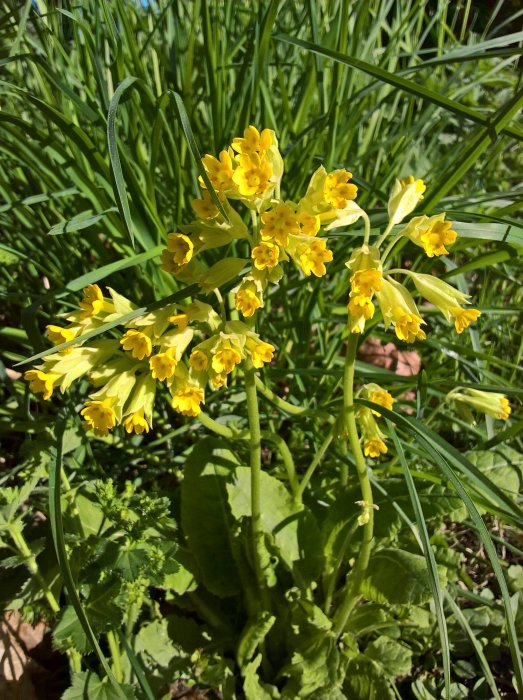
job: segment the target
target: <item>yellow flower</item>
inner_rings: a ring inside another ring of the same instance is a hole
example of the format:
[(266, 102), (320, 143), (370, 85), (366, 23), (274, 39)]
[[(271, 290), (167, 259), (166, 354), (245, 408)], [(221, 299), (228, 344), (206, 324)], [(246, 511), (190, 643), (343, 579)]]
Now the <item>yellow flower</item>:
[(263, 195), (271, 186), (270, 179), (273, 173), (272, 167), (268, 161), (260, 158), (258, 154), (254, 153), (250, 156), (244, 155), (238, 155), (239, 166), (234, 171), (233, 176), (233, 182), (237, 185), (240, 195), (247, 197), (251, 197), (257, 195)]
[[(393, 404), (395, 400), (389, 392), (383, 389), (377, 384), (372, 383), (364, 386), (364, 394), (367, 399), (372, 402), (381, 405), (389, 410), (393, 410)], [(380, 416), (379, 412), (375, 411), (371, 409), (373, 415)]]
[(78, 304), (83, 311), (82, 318), (98, 315), (104, 309), (104, 298), (99, 286), (95, 284), (91, 284), (83, 289), (84, 299)]
[(128, 434), (134, 432), (139, 435), (140, 435), (144, 432), (148, 433), (150, 428), (148, 423), (146, 419), (144, 418), (143, 411), (133, 413), (126, 417), (123, 423), (125, 429)]
[(177, 364), (177, 360), (174, 356), (174, 350), (170, 347), (167, 351), (159, 353), (151, 357), (149, 361), (152, 377), (161, 381), (169, 379), (173, 376), (175, 368)]
[[(74, 327), (64, 328), (54, 325), (47, 325), (46, 329), (47, 331), (47, 336), (54, 345), (58, 345), (69, 341), (75, 338), (81, 330), (80, 327)], [(73, 350), (72, 346), (59, 351), (64, 354), (69, 353)]]
[(350, 330), (354, 333), (359, 333), (363, 332), (365, 321), (370, 319), (373, 317), (375, 309), (374, 305), (369, 297), (362, 295), (354, 295), (349, 298), (348, 311), (351, 318), (351, 325)]
[(251, 125), (244, 130), (243, 138), (237, 137), (233, 139), (232, 148), (237, 152), (244, 155), (260, 154), (263, 153), (276, 143), (274, 132), (268, 129), (264, 129), (261, 133), (253, 126)]
[(301, 228), (301, 234), (309, 236), (316, 236), (316, 235), (320, 229), (321, 223), (319, 215), (311, 214), (305, 211), (303, 211), (298, 214), (297, 219), (299, 224)]
[(445, 220), (445, 212), (437, 215), (429, 217), (425, 216), (415, 217), (411, 220), (402, 232), (402, 234), (410, 238), (415, 244), (424, 249), (428, 257), (440, 256), (448, 253), (445, 245), (451, 245), (457, 240), (457, 233), (451, 229), (452, 222)]
[(474, 309), (465, 309), (458, 307), (451, 307), (449, 310), (454, 319), (455, 328), (457, 333), (460, 334), (472, 323), (474, 323), (481, 314), (480, 310)]
[(424, 323), (423, 319), (415, 314), (405, 313), (401, 308), (397, 307), (394, 311), (394, 319), (393, 321), (396, 335), (399, 339), (411, 344), (417, 340), (422, 340), (426, 339), (426, 334), (419, 326)]
[(325, 239), (313, 238), (309, 244), (299, 250), (299, 259), (302, 270), (309, 277), (311, 273), (318, 277), (321, 277), (326, 274), (326, 268), (324, 263), (332, 261), (333, 255), (331, 251), (326, 248), (326, 243)]
[(379, 428), (371, 410), (366, 408), (361, 408), (358, 412), (356, 416), (361, 429), (363, 442), (364, 454), (373, 458), (378, 458), (382, 454), (386, 454), (388, 450), (384, 440), (385, 436)]
[(195, 371), (199, 372), (206, 371), (208, 367), (209, 362), (208, 357), (206, 353), (200, 350), (195, 349), (192, 352), (189, 359), (189, 364)]
[(149, 356), (152, 351), (152, 347), (151, 338), (144, 333), (133, 329), (126, 332), (120, 341), (120, 343), (125, 351), (131, 351), (133, 357), (141, 361), (145, 356)]
[(277, 245), (263, 241), (261, 244), (252, 249), (252, 253), (251, 255), (254, 261), (255, 268), (261, 271), (267, 269), (271, 269), (277, 265), (279, 260), (279, 249)]
[(348, 201), (356, 198), (357, 194), (357, 187), (348, 181), (352, 178), (352, 173), (340, 168), (328, 174), (325, 179), (323, 190), (325, 201), (335, 209), (341, 210), (345, 208)]
[(186, 328), (190, 320), (189, 316), (185, 313), (180, 313), (182, 314), (177, 314), (169, 317), (169, 322), (177, 326), (180, 331), (184, 331)]
[(218, 374), (211, 372), (209, 379), (209, 384), (214, 391), (227, 386), (227, 377), (228, 375), (224, 373)]
[(87, 402), (84, 409), (80, 412), (84, 419), (87, 429), (93, 429), (97, 435), (104, 436), (116, 425), (116, 414), (113, 408), (111, 399), (106, 399), (102, 400), (92, 400)]
[(175, 265), (181, 266), (185, 265), (193, 258), (194, 245), (190, 238), (184, 234), (176, 233), (169, 233), (167, 239), (167, 243), (166, 250), (168, 250)]
[[(202, 159), (202, 163), (209, 177), (209, 179), (215, 190), (222, 193), (228, 190), (234, 189), (233, 175), (232, 158), (226, 150), (220, 152), (218, 161), (213, 155), (205, 155)], [(205, 187), (203, 180), (200, 178), (200, 184)]]
[(355, 272), (351, 279), (351, 289), (353, 293), (363, 295), (371, 298), (373, 294), (379, 291), (382, 286), (382, 274), (380, 270), (376, 269), (363, 269)]
[(394, 224), (400, 223), (406, 216), (412, 212), (423, 197), (426, 187), (424, 181), (420, 179), (415, 179), (412, 175), (402, 181), (396, 180), (391, 193), (388, 204), (388, 211), (390, 222)]
[(473, 309), (464, 309), (459, 306), (461, 304), (467, 304), (470, 296), (456, 289), (449, 284), (433, 276), (409, 271), (403, 271), (413, 279), (415, 285), (420, 294), (437, 307), (449, 322), (454, 321), (456, 331), (460, 334), (481, 315), (480, 311)]
[(167, 247), (163, 249), (159, 259), (162, 261), (161, 269), (174, 275), (178, 274), (192, 259), (194, 251), (194, 244), (189, 237), (181, 233), (170, 233), (167, 237)]
[(393, 279), (382, 279), (382, 287), (377, 293), (378, 300), (382, 311), (386, 329), (391, 324), (394, 326), (397, 338), (411, 344), (417, 339), (422, 340), (426, 339), (426, 334), (421, 330), (420, 325), (424, 323), (410, 294), (407, 289)]
[(204, 401), (204, 391), (201, 387), (193, 385), (187, 385), (176, 390), (172, 396), (172, 405), (175, 410), (183, 415), (193, 417), (198, 415), (201, 410), (200, 404)]
[(510, 403), (504, 394), (484, 391), (470, 388), (457, 388), (449, 393), (446, 398), (448, 400), (453, 400), (465, 403), (488, 415), (501, 420), (507, 420), (511, 413)]
[(264, 363), (271, 363), (275, 349), (271, 344), (261, 341), (259, 341), (251, 351), (251, 358), (253, 366), (258, 369), (263, 367)]
[(204, 190), (202, 199), (194, 199), (191, 201), (191, 205), (198, 217), (204, 220), (211, 220), (216, 218), (219, 214), (218, 210), (208, 191)]
[(244, 317), (249, 318), (253, 316), (257, 309), (263, 306), (263, 296), (261, 286), (251, 279), (244, 278), (235, 291), (235, 308), (240, 311)]
[(224, 373), (228, 374), (233, 371), (234, 367), (242, 361), (242, 356), (238, 350), (234, 348), (221, 345), (213, 352), (212, 363), (212, 370), (218, 374)]
[(289, 240), (289, 235), (296, 235), (300, 234), (300, 223), (294, 209), (288, 204), (280, 201), (277, 205), (266, 211), (261, 216), (262, 226), (260, 232), (262, 240), (267, 241), (274, 241), (285, 248), (288, 244)]
[(29, 382), (29, 388), (34, 393), (42, 393), (44, 400), (49, 400), (52, 396), (54, 385), (63, 375), (36, 369), (25, 371), (24, 379)]
[(379, 458), (381, 454), (385, 454), (388, 452), (388, 448), (383, 440), (377, 437), (371, 437), (364, 441), (364, 455), (373, 458)]

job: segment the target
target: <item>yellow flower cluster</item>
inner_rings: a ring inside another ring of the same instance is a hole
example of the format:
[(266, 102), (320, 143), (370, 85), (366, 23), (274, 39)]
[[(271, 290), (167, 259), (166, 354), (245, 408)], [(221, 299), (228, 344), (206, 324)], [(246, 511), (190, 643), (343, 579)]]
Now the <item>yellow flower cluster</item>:
[[(150, 430), (154, 403), (158, 382), (164, 382), (170, 394), (173, 409), (184, 416), (197, 416), (205, 399), (205, 389), (208, 384), (214, 390), (227, 384), (228, 375), (244, 360), (249, 360), (256, 369), (273, 360), (274, 347), (260, 339), (258, 335), (239, 321), (224, 322), (208, 304), (197, 301), (181, 309), (168, 305), (158, 310), (136, 318), (125, 326), (119, 339), (87, 341), (89, 344), (75, 344), (47, 356), (42, 365), (24, 373), (33, 393), (40, 393), (48, 401), (56, 388), (63, 392), (77, 379), (88, 375), (94, 389), (81, 412), (85, 428), (102, 437), (117, 425), (122, 425), (127, 433), (141, 434)], [(117, 319), (135, 308), (129, 300), (109, 288), (110, 298), (105, 298), (97, 284), (86, 286), (78, 311), (65, 315), (66, 326), (48, 325), (48, 337), (55, 345), (70, 341), (106, 322)], [(199, 342), (192, 348), (188, 348), (194, 340)]]
[[(356, 415), (360, 429), (363, 443), (363, 450), (366, 457), (379, 458), (382, 454), (386, 454), (388, 450), (385, 441), (385, 436), (379, 427), (376, 418), (380, 416), (379, 412), (366, 407), (360, 407)], [(372, 402), (382, 406), (389, 410), (393, 408), (394, 399), (390, 393), (376, 384), (372, 383), (364, 386), (361, 393), (364, 398)]]
[[(200, 177), (200, 185), (204, 188), (202, 198), (193, 200), (192, 207), (198, 219), (175, 233), (169, 234), (167, 244), (161, 256), (163, 269), (184, 281), (198, 282), (204, 291), (209, 291), (234, 279), (247, 267), (240, 281), (233, 290), (236, 308), (246, 318), (251, 318), (264, 304), (264, 293), (269, 283), (276, 284), (283, 274), (281, 264), (292, 259), (305, 276), (323, 277), (326, 273), (326, 266), (333, 258), (325, 237), (318, 237), (322, 225), (329, 229), (354, 221), (364, 213), (354, 202), (358, 188), (351, 182), (352, 174), (342, 168), (329, 173), (321, 166), (313, 175), (305, 195), (298, 203), (282, 200), (279, 195), (283, 164), (274, 130), (265, 129), (260, 132), (253, 126), (249, 126), (241, 137), (234, 138), (230, 147), (215, 157), (209, 154), (203, 157), (202, 164), (227, 216), (228, 222), (220, 212)], [(197, 256), (201, 251), (226, 245), (237, 239), (245, 239), (250, 245), (250, 258), (230, 258), (221, 260), (208, 270)], [(232, 200), (240, 200), (253, 214), (254, 230), (249, 232), (240, 215), (231, 206)]]
[(375, 312), (374, 295), (378, 302), (386, 329), (392, 325), (399, 340), (410, 343), (427, 338), (422, 326), (425, 322), (421, 316), (410, 291), (390, 275), (395, 274), (403, 275), (411, 279), (417, 291), (443, 314), (447, 321), (454, 323), (456, 332), (460, 334), (481, 315), (479, 310), (463, 308), (463, 304), (468, 304), (469, 295), (463, 293), (434, 276), (401, 269), (387, 270), (386, 257), (395, 240), (405, 236), (423, 249), (428, 257), (432, 257), (447, 254), (446, 246), (455, 242), (457, 235), (451, 228), (452, 223), (445, 220), (445, 213), (430, 217), (424, 216), (415, 217), (401, 230), (382, 256), (380, 246), (392, 229), (393, 225), (400, 223), (417, 205), (426, 189), (423, 181), (411, 176), (403, 181), (396, 181), (389, 200), (389, 224), (384, 235), (372, 246), (367, 243), (355, 250), (346, 265), (351, 272), (348, 304), (349, 328), (352, 333), (363, 333), (366, 322), (373, 318)]

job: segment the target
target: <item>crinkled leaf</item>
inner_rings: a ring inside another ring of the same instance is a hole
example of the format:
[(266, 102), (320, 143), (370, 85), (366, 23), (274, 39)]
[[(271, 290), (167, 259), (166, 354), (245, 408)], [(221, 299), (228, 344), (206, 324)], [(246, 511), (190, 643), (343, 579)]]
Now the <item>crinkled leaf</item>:
[(169, 637), (167, 620), (165, 618), (160, 621), (154, 621), (142, 626), (136, 637), (135, 646), (136, 653), (141, 655), (146, 667), (153, 665), (167, 668), (171, 660), (179, 654)]
[(382, 668), (373, 660), (362, 654), (356, 658), (349, 661), (346, 678), (343, 686), (343, 690), (351, 700), (394, 700), (395, 696), (387, 680)]
[[(426, 562), (424, 557), (404, 550), (390, 548), (377, 551), (372, 555), (361, 590), (363, 596), (376, 602), (403, 605), (415, 605), (429, 601), (432, 596)], [(446, 583), (446, 570), (442, 567), (438, 567), (442, 588)]]
[(383, 668), (385, 673), (393, 678), (400, 676), (405, 676), (411, 674), (412, 664), (412, 652), (410, 648), (398, 641), (386, 636), (380, 636), (369, 644), (365, 650), (365, 656), (372, 659)]

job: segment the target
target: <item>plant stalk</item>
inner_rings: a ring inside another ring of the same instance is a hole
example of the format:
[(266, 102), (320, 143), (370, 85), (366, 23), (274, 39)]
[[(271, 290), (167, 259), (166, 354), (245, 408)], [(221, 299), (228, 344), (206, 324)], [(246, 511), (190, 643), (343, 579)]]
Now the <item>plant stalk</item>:
[(260, 553), (263, 542), (263, 532), (261, 526), (261, 434), (255, 377), (255, 370), (249, 360), (245, 373), (245, 381), (247, 408), (250, 434), (251, 497), (251, 520), (252, 554), (253, 563), (261, 601), (264, 609), (268, 609), (268, 597), (263, 575)]
[(372, 490), (362, 449), (360, 443), (356, 422), (354, 402), (354, 386), (355, 364), (358, 341), (358, 335), (350, 333), (348, 342), (344, 376), (344, 423), (355, 462), (363, 502), (365, 503), (368, 519), (363, 526), (363, 534), (361, 546), (358, 558), (348, 580), (345, 595), (335, 615), (333, 630), (336, 636), (340, 636), (343, 632), (352, 611), (358, 600), (360, 590), (368, 565), (373, 542), (374, 514)]

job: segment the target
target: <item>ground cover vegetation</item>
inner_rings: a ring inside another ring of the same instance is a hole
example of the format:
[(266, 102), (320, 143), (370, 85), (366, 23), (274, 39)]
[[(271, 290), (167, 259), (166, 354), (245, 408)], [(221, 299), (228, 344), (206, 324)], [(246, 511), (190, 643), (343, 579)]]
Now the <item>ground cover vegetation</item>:
[(2, 607), (31, 623), (45, 621), (64, 670), (45, 697), (106, 699), (193, 697), (263, 698), (515, 698), (523, 693), (523, 587), (521, 389), (521, 140), (521, 12), (515, 4), (431, 1), (273, 2), (10, 2), (0, 2), (0, 188), (2, 327), (0, 554)]

